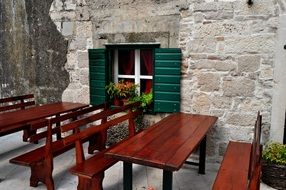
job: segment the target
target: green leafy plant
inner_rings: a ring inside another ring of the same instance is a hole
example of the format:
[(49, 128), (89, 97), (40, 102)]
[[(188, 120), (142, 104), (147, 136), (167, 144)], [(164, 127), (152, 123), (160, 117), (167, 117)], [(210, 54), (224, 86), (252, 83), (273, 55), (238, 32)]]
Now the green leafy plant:
[(117, 83), (110, 82), (108, 85), (105, 86), (106, 91), (110, 98), (111, 99), (117, 98), (118, 99), (122, 99), (131, 98), (137, 95), (136, 90), (138, 86), (138, 85), (131, 82), (126, 82), (123, 80), (121, 80)]
[(141, 102), (141, 106), (140, 106), (142, 110), (146, 112), (150, 106), (153, 101), (153, 95), (152, 91), (149, 93), (143, 93), (139, 96), (136, 96), (130, 99), (129, 102), (137, 102), (137, 101)]
[(271, 163), (281, 165), (286, 165), (286, 145), (284, 145), (280, 143), (271, 143), (265, 146), (267, 147), (263, 150), (262, 155), (263, 160), (264, 160)]

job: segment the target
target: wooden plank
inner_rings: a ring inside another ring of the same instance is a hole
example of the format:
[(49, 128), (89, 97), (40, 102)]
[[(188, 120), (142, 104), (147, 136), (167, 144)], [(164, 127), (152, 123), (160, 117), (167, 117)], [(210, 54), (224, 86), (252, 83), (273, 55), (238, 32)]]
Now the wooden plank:
[(0, 107), (0, 112), (4, 111), (15, 110), (25, 108), (32, 106), (36, 105), (35, 104), (35, 101), (29, 101), (31, 102), (16, 103), (12, 105), (8, 105)]
[[(146, 130), (138, 134), (126, 142), (110, 150), (107, 154), (117, 159), (136, 163), (155, 167), (170, 170), (178, 170), (179, 168), (198, 144), (203, 136), (205, 135), (207, 130), (216, 122), (217, 118), (213, 117), (189, 114), (177, 113), (178, 114), (173, 114), (162, 120)], [(189, 142), (196, 134), (200, 135), (199, 139), (192, 141), (193, 145), (191, 147)], [(198, 130), (198, 134), (194, 132)], [(176, 156), (179, 152), (180, 155)], [(205, 128), (204, 125), (208, 125)]]
[[(183, 145), (185, 141), (189, 138), (196, 129), (201, 122), (195, 119), (191, 128), (188, 124), (188, 119), (184, 118), (183, 115), (179, 115), (175, 118), (173, 120), (174, 123), (168, 122), (164, 129), (163, 133), (159, 134), (161, 136), (154, 137), (154, 140), (146, 146), (140, 151), (133, 155), (134, 159), (139, 159), (143, 161), (147, 165), (153, 166), (158, 168), (167, 169), (165, 165), (168, 165), (168, 161), (176, 152), (178, 148)], [(148, 136), (153, 136), (150, 132)], [(182, 164), (186, 160), (181, 160)], [(171, 169), (172, 171), (177, 169)]]
[(19, 110), (11, 112), (0, 114), (0, 134), (4, 133), (8, 130), (12, 130), (10, 129), (19, 125), (23, 125), (27, 124), (32, 121), (54, 115), (60, 114), (68, 111), (72, 111), (83, 108), (88, 106), (89, 105), (79, 103), (61, 102), (60, 103), (46, 104), (41, 106), (37, 106), (23, 110)]
[[(183, 164), (182, 160), (186, 160), (190, 155), (191, 154), (190, 150), (192, 150), (192, 151), (196, 148), (207, 133), (210, 128), (216, 123), (218, 117), (204, 116), (201, 120), (199, 115), (196, 119), (200, 121), (199, 125), (189, 138), (186, 140), (184, 144), (180, 146), (174, 154), (174, 156), (170, 158), (170, 159), (166, 165), (166, 168), (174, 169), (178, 170), (182, 165)], [(192, 124), (194, 121), (189, 119), (189, 127), (190, 127), (194, 126)]]
[[(117, 162), (118, 161), (111, 158), (107, 158), (104, 156), (104, 152), (106, 151), (101, 151), (100, 153), (84, 161), (83, 163), (75, 165), (75, 166), (70, 169), (70, 172), (76, 175), (91, 179), (94, 176), (100, 172), (104, 171)], [(95, 163), (97, 164), (94, 164)]]
[(235, 142), (230, 141), (228, 146), (222, 162), (222, 164), (218, 172), (218, 174), (214, 183), (213, 190), (243, 190), (247, 189), (248, 185), (248, 176), (250, 160), (251, 150), (251, 144), (249, 143)]
[(140, 104), (140, 102), (136, 102), (131, 104), (130, 104), (119, 107), (112, 110), (109, 110), (95, 114), (83, 119), (80, 119), (76, 121), (66, 125), (61, 126), (61, 130), (62, 132), (66, 132), (74, 129), (78, 127), (94, 121), (96, 121), (100, 119), (105, 118), (111, 115), (113, 115), (120, 112), (125, 111), (131, 108), (135, 108), (139, 106)]
[[(132, 159), (133, 155), (140, 151), (142, 148), (153, 141), (155, 136), (156, 137), (159, 136), (164, 132), (162, 128), (157, 126), (162, 126), (167, 124), (169, 119), (167, 118), (165, 118), (160, 121), (147, 129), (136, 135), (136, 139), (135, 137), (126, 142), (121, 144), (121, 145), (114, 148), (109, 151), (108, 154), (112, 155), (118, 158), (121, 158), (121, 155), (124, 155), (124, 159), (127, 161), (131, 159)], [(176, 116), (172, 115), (168, 117), (170, 117), (174, 118)], [(151, 133), (152, 133), (152, 135), (148, 135)], [(119, 153), (120, 153), (120, 155), (118, 155)], [(174, 121), (173, 124), (175, 123)]]
[(29, 94), (25, 95), (11, 97), (3, 98), (0, 99), (0, 103), (4, 103), (9, 102), (22, 100), (26, 99), (30, 99), (34, 98), (34, 95), (32, 94)]

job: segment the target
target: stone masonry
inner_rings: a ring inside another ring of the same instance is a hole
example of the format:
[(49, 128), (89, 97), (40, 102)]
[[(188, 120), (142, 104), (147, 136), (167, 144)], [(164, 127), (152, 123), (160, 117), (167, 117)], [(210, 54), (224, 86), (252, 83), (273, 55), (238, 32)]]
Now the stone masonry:
[(255, 118), (259, 109), (263, 116), (263, 142), (267, 141), (269, 137), (273, 87), (274, 83), (273, 78), (274, 60), (280, 2), (275, 0), (263, 0), (255, 1), (253, 6), (247, 6), (246, 1), (236, 0), (142, 0), (138, 1), (130, 0), (115, 1), (109, 0), (54, 0), (50, 10), (50, 15), (58, 29), (69, 42), (66, 67), (70, 75), (70, 84), (63, 94), (62, 100), (89, 102), (88, 63), (87, 49), (103, 47), (105, 43), (134, 42), (160, 42), (162, 47), (180, 47), (183, 53), (181, 91), (181, 111), (184, 112), (215, 115), (219, 117), (218, 123), (210, 132), (208, 139), (208, 155), (214, 162), (222, 155), (229, 140), (251, 141), (252, 137)]
[(245, 1), (195, 1), (189, 5), (188, 9), (181, 10), (180, 33), (180, 46), (185, 48), (184, 54), (183, 81), (182, 111), (194, 113), (209, 114), (219, 116), (219, 120), (217, 126), (213, 130), (209, 139), (209, 143), (215, 144), (212, 154), (217, 155), (222, 155), (229, 140), (250, 141), (252, 137), (254, 121), (258, 110), (262, 111), (263, 119), (263, 138), (264, 142), (268, 140), (268, 135), (270, 123), (272, 96), (272, 91), (274, 83), (273, 78), (273, 73), (276, 36), (278, 24), (277, 20), (278, 12), (276, 1), (262, 0), (260, 1), (255, 1), (253, 6), (249, 7)]

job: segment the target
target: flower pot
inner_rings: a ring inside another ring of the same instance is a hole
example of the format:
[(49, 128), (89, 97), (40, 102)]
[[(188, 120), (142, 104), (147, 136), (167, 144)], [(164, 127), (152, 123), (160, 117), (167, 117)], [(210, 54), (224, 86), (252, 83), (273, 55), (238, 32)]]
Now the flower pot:
[(113, 105), (116, 106), (122, 106), (123, 105), (123, 101), (120, 99), (115, 98), (113, 101)]
[(286, 165), (279, 165), (267, 162), (263, 160), (262, 161), (262, 181), (266, 184), (274, 188), (281, 190), (285, 190), (286, 188)]

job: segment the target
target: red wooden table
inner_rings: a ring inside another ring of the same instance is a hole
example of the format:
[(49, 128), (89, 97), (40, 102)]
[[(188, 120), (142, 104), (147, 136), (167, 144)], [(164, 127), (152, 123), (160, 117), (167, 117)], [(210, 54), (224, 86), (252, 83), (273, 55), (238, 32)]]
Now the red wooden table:
[(25, 109), (26, 110), (20, 110), (9, 112), (7, 112), (0, 114), (0, 136), (1, 136), (15, 132), (21, 130), (24, 125), (28, 125), (30, 123), (29, 122), (44, 118), (61, 114), (65, 112), (72, 111), (88, 106), (89, 105), (79, 103), (63, 102), (57, 102), (59, 103), (44, 104), (46, 105), (37, 106)]
[(184, 113), (177, 113), (168, 116), (144, 131), (136, 135), (108, 151), (107, 151), (106, 155), (116, 159), (124, 161), (123, 166), (124, 175), (123, 177), (125, 190), (132, 190), (132, 163), (134, 163), (163, 169), (163, 189), (166, 190), (172, 189), (172, 181), (173, 171), (179, 170), (193, 151), (200, 145), (200, 152), (199, 163), (195, 163), (199, 166), (199, 173), (205, 174), (206, 137), (206, 135), (209, 129), (214, 125), (217, 120), (217, 117), (212, 116), (188, 114)]

